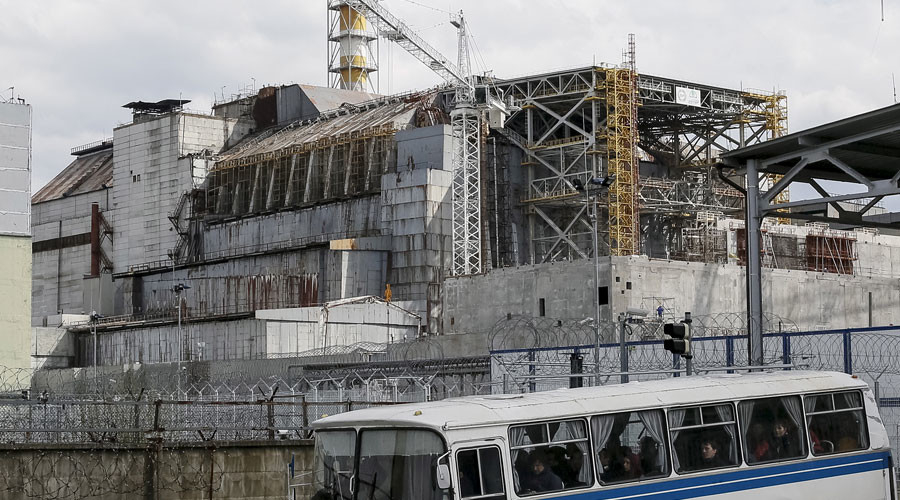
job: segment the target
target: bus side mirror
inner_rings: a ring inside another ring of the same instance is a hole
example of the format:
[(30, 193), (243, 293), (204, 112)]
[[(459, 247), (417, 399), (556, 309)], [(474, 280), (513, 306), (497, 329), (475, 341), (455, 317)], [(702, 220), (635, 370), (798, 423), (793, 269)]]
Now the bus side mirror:
[(449, 465), (445, 464), (438, 464), (436, 467), (436, 476), (437, 484), (438, 488), (443, 490), (451, 488), (450, 471)]

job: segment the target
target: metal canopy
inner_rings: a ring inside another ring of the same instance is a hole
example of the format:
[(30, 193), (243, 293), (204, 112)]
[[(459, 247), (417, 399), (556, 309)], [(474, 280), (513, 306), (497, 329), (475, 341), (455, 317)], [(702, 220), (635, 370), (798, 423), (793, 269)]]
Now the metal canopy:
[[(763, 364), (761, 282), (761, 222), (765, 216), (774, 216), (817, 221), (853, 226), (900, 228), (896, 212), (869, 217), (865, 215), (885, 197), (900, 194), (900, 105), (894, 105), (754, 145), (720, 155), (726, 164), (743, 169), (746, 176), (747, 272), (747, 285), (750, 365)], [(794, 182), (808, 183), (821, 198), (775, 204), (775, 197)], [(859, 188), (848, 194), (831, 194), (818, 182), (825, 180), (854, 184)], [(761, 190), (760, 182), (764, 173), (783, 176), (766, 191)], [(827, 204), (834, 208), (835, 217), (809, 210)], [(860, 200), (852, 210), (846, 201)]]
[[(743, 168), (754, 162), (756, 171), (761, 174), (777, 174), (784, 177), (758, 198), (760, 215), (767, 216), (778, 210), (777, 216), (867, 227), (897, 227), (897, 225), (865, 217), (866, 213), (886, 196), (900, 194), (900, 105), (894, 105), (789, 135), (764, 143), (735, 150), (721, 155), (727, 164)], [(771, 202), (775, 196), (794, 182), (808, 183), (819, 194), (820, 198), (777, 204)], [(852, 193), (833, 194), (827, 191), (818, 181), (843, 181), (860, 187)], [(828, 217), (798, 209), (820, 206), (824, 203), (830, 204), (838, 212), (838, 217)], [(857, 210), (851, 210), (840, 201), (865, 200)], [(796, 208), (789, 214), (783, 211)]]

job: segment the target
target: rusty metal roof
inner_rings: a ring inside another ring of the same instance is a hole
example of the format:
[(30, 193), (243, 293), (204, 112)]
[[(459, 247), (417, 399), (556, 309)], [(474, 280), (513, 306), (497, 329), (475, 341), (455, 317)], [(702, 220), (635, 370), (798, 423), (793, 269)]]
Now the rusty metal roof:
[(373, 94), (342, 89), (335, 89), (310, 85), (300, 84), (299, 86), (310, 101), (320, 112), (336, 109), (347, 103), (352, 104), (357, 104), (376, 99), (380, 96)]
[(32, 197), (32, 204), (49, 201), (65, 197), (99, 190), (112, 186), (113, 168), (113, 148), (109, 148), (89, 154), (80, 155)]
[(294, 150), (300, 147), (315, 145), (320, 140), (338, 137), (353, 133), (364, 133), (371, 130), (376, 135), (387, 130), (395, 131), (414, 125), (417, 109), (431, 107), (439, 91), (434, 90), (418, 93), (384, 98), (357, 104), (344, 104), (338, 109), (323, 113), (316, 119), (293, 123), (280, 129), (269, 129), (243, 142), (222, 156), (215, 169), (228, 168), (241, 164), (249, 164), (261, 161), (276, 153)]

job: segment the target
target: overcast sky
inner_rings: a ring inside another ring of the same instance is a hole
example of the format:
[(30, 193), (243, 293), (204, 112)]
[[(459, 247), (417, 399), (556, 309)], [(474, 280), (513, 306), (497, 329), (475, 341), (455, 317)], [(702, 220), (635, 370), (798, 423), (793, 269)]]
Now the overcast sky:
[[(606, 62), (618, 64), (629, 33), (636, 33), (639, 72), (732, 88), (784, 89), (787, 93), (791, 132), (894, 103), (892, 72), (900, 76), (900, 0), (884, 0), (884, 22), (880, 0), (764, 0), (749, 2), (700, 0), (661, 1), (539, 0), (383, 0), (383, 4), (413, 27), (442, 52), (454, 59), (456, 39), (446, 11), (464, 10), (478, 49), (476, 70), (491, 69), (500, 78)], [(138, 0), (0, 0), (0, 97), (20, 96), (33, 106), (33, 187), (36, 191), (71, 161), (70, 148), (112, 136), (113, 127), (130, 120), (130, 112), (120, 106), (133, 100), (190, 99), (189, 109), (208, 110), (215, 96), (228, 96), (254, 85), (296, 83), (327, 85), (326, 0), (270, 0), (266, 2)], [(427, 88), (440, 82), (437, 76), (399, 48), (381, 45), (381, 93)]]

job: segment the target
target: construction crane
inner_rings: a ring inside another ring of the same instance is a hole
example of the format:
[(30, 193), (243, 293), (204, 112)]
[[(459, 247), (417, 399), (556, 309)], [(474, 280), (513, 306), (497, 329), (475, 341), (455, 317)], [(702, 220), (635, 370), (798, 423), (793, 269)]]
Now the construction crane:
[[(471, 70), (466, 22), (461, 10), (452, 21), (458, 32), (458, 46), (457, 65), (451, 62), (414, 31), (375, 0), (329, 0), (329, 8), (347, 18), (338, 25), (349, 29), (331, 35), (332, 41), (345, 40), (340, 50), (348, 52), (340, 58), (345, 62), (359, 61), (356, 52), (360, 47), (351, 41), (352, 27), (365, 27), (367, 20), (373, 24), (377, 33), (400, 46), (435, 72), (455, 89), (451, 119), (452, 141), (452, 260), (450, 272), (454, 276), (476, 274), (483, 271), (481, 231), (482, 226), (480, 164), (482, 115), (488, 110), (497, 118), (491, 121), (500, 127), (507, 112), (501, 100), (493, 97), (485, 87), (484, 97), (476, 102), (476, 85)], [(367, 70), (364, 62), (359, 68), (341, 66), (337, 69), (352, 79), (356, 70), (356, 76)]]

